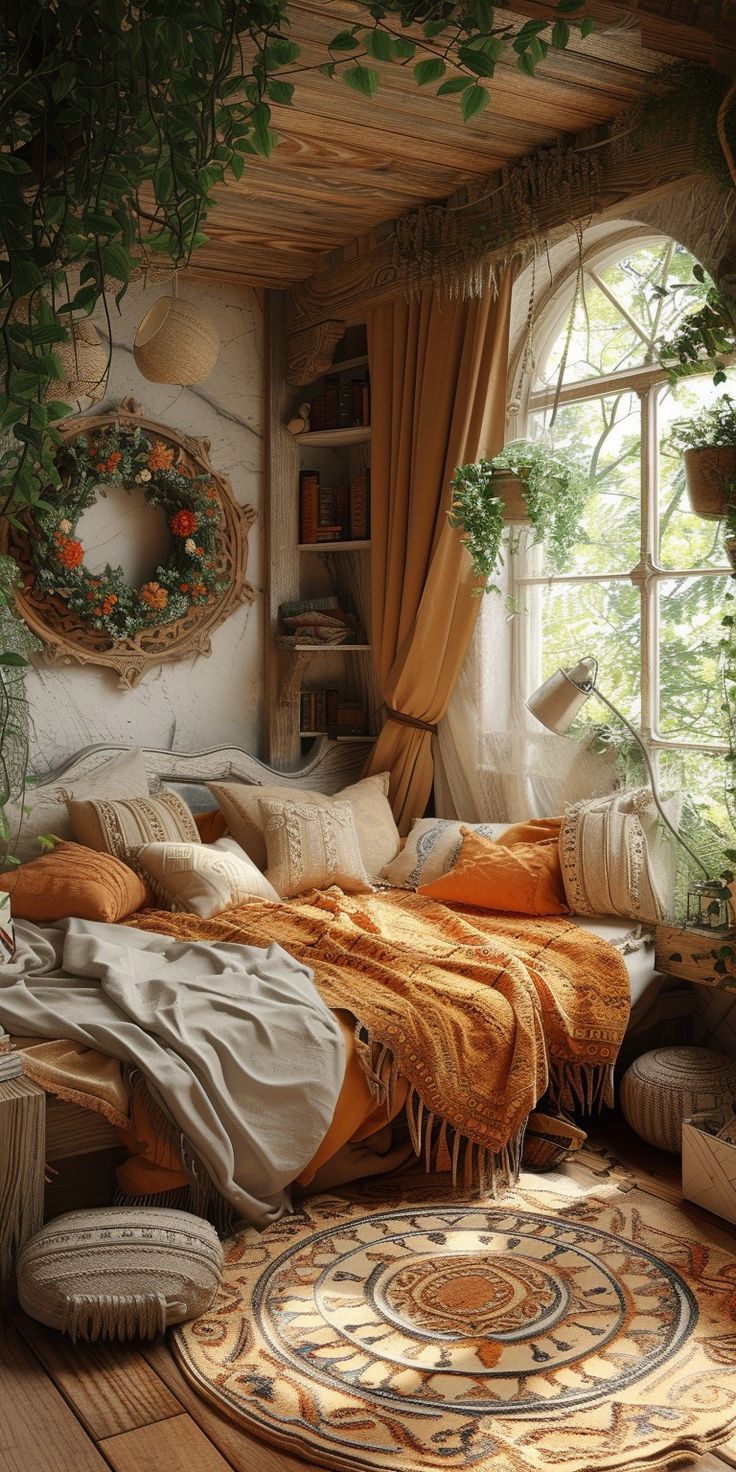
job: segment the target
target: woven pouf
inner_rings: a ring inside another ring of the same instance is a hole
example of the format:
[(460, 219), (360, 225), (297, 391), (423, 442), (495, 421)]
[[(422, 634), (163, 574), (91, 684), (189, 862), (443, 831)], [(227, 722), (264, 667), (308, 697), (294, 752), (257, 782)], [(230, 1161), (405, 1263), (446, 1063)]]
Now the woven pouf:
[(629, 1068), (621, 1080), (619, 1099), (624, 1118), (633, 1130), (647, 1142), (674, 1153), (681, 1151), (681, 1128), (683, 1119), (701, 1113), (715, 1113), (736, 1098), (736, 1060), (712, 1050), (687, 1046), (655, 1049), (642, 1055)]
[(223, 1251), (213, 1227), (206, 1221), (183, 1211), (162, 1208), (116, 1207), (66, 1213), (46, 1224), (20, 1251), (17, 1270), (17, 1288), (20, 1305), (29, 1316), (76, 1339), (152, 1337), (169, 1326), (202, 1315), (213, 1303), (222, 1276)]

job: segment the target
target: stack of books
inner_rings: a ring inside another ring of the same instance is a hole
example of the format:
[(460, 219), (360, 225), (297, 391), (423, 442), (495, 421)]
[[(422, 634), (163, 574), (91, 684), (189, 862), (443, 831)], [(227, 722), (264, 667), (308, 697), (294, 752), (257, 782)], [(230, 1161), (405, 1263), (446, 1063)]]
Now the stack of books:
[(370, 539), (370, 468), (352, 475), (349, 484), (321, 485), (319, 471), (302, 469), (299, 480), (300, 543), (312, 544)]
[(302, 733), (315, 734), (325, 734), (333, 736), (366, 734), (366, 714), (364, 706), (359, 701), (343, 700), (337, 688), (330, 687), (320, 690), (302, 688), (300, 694), (300, 729)]
[(22, 1074), (23, 1070), (21, 1058), (17, 1052), (13, 1051), (9, 1036), (6, 1032), (0, 1032), (0, 1083), (5, 1082)]
[(313, 397), (310, 407), (309, 432), (370, 425), (370, 386), (367, 371), (361, 376), (350, 378), (347, 373), (336, 373), (325, 376), (322, 391)]

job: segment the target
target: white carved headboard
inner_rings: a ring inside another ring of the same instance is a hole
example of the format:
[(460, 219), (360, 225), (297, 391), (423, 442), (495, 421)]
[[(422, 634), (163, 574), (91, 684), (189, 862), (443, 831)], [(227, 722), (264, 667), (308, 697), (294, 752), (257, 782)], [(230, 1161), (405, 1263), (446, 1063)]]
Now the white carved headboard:
[[(298, 768), (285, 772), (275, 770), (240, 748), (223, 745), (199, 752), (188, 753), (141, 747), (150, 778), (187, 783), (233, 780), (259, 785), (277, 784), (332, 793), (359, 778), (366, 756), (365, 746), (323, 738), (314, 744), (307, 760)], [(66, 762), (39, 776), (33, 787), (34, 793), (47, 786), (68, 785), (99, 767), (102, 761), (120, 755), (131, 748), (125, 745), (99, 744), (83, 748)]]

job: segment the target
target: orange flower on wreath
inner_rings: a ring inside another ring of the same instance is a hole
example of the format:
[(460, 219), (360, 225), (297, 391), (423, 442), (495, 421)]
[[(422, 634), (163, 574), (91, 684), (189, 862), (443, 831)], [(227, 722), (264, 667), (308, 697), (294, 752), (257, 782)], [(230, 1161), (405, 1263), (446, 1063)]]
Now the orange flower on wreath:
[(207, 590), (205, 585), (199, 581), (192, 584), (191, 591), (192, 597), (196, 599), (207, 598)]
[(217, 499), (217, 490), (212, 484), (206, 488), (205, 493), (205, 498), (211, 501)]
[(84, 558), (84, 550), (80, 541), (73, 539), (61, 539), (56, 542), (56, 558), (65, 568), (72, 569), (80, 565)]
[(196, 529), (197, 525), (197, 517), (195, 513), (187, 509), (180, 509), (174, 515), (171, 520), (171, 528), (175, 535), (186, 538), (190, 536)]
[(166, 589), (162, 587), (158, 582), (153, 581), (142, 586), (140, 590), (140, 598), (147, 606), (155, 610), (161, 610), (166, 607), (168, 600), (168, 594)]
[(174, 457), (174, 452), (173, 448), (168, 447), (160, 440), (155, 442), (149, 454), (146, 463), (150, 471), (169, 469), (173, 465)]

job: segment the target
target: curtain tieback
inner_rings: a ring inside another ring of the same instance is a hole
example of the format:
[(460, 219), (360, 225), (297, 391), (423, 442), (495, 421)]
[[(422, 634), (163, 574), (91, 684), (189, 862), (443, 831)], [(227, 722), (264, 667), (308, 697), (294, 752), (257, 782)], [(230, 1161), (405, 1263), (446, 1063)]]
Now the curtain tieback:
[(387, 705), (385, 707), (388, 719), (425, 732), (436, 733), (437, 729), (437, 724), (428, 722), (416, 717), (406, 714)]

